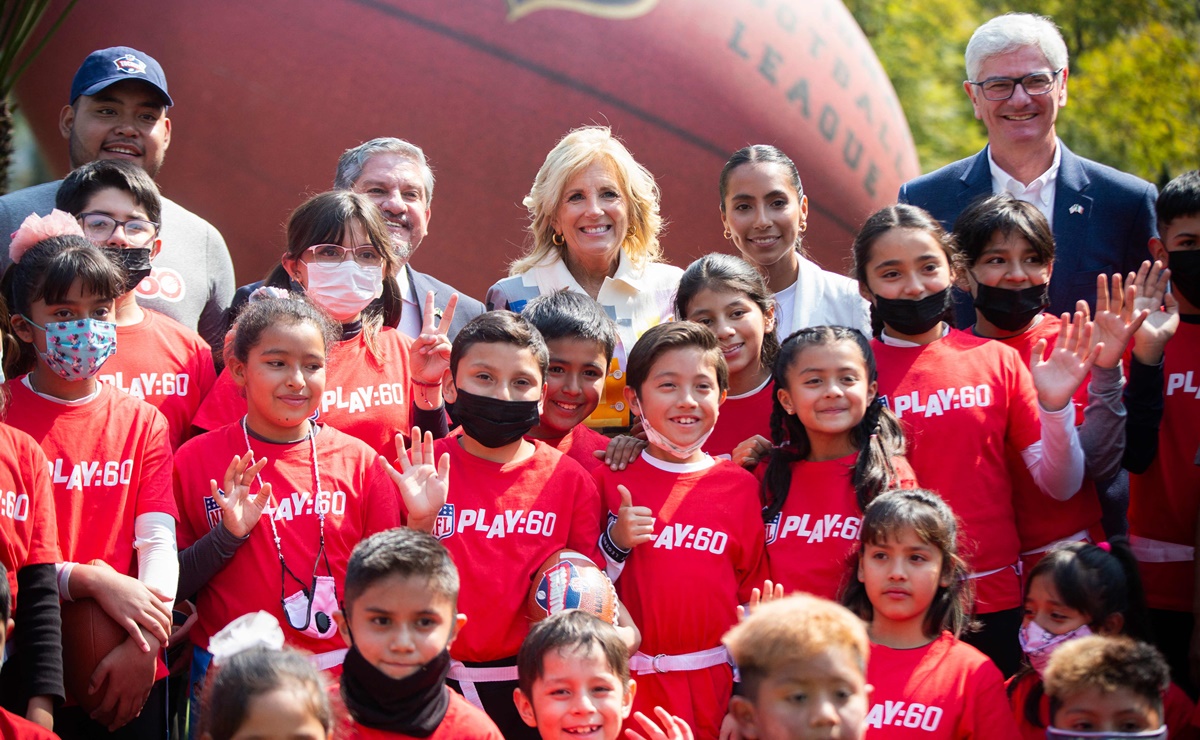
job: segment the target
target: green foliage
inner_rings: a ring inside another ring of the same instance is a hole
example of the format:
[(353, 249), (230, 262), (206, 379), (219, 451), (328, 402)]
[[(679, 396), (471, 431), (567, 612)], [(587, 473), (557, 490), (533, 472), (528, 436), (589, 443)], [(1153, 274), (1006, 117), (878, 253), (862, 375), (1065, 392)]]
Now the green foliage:
[(1200, 168), (1200, 4), (1193, 0), (1048, 0), (1010, 4), (986, 0), (925, 0), (918, 4), (887, 0), (845, 0), (890, 76), (908, 120), (922, 165), (926, 172), (975, 153), (986, 143), (986, 131), (975, 118), (961, 84), (965, 76), (963, 53), (973, 30), (984, 21), (1004, 12), (1019, 11), (1049, 14), (1060, 26), (1071, 54), (1068, 107), (1060, 114), (1058, 134), (1079, 154), (1161, 184), (1186, 170)]

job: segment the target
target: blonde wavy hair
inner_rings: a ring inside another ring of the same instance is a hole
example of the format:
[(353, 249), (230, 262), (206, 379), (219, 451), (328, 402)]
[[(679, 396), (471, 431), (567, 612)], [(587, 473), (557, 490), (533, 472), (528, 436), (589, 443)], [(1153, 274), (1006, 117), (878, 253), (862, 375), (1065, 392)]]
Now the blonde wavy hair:
[(561, 257), (566, 245), (558, 246), (553, 243), (553, 222), (569, 181), (593, 163), (600, 161), (612, 168), (627, 205), (630, 229), (620, 247), (637, 268), (662, 259), (662, 249), (658, 239), (664, 222), (660, 214), (659, 189), (652, 174), (634, 158), (608, 126), (585, 126), (573, 130), (563, 137), (549, 153), (537, 174), (530, 193), (522, 200), (531, 218), (525, 254), (510, 265), (509, 276), (522, 274), (552, 256)]

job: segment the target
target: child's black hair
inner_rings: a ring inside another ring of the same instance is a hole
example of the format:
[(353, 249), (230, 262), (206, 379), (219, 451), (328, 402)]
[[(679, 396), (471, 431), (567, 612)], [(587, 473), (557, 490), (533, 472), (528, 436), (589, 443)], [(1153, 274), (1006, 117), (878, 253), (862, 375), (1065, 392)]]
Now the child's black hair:
[(399, 527), (376, 533), (355, 545), (347, 565), (343, 595), (343, 610), (349, 615), (355, 603), (365, 590), (375, 583), (388, 577), (419, 578), (427, 581), (427, 590), (433, 594), (444, 597), (450, 602), (452, 611), (456, 610), (460, 584), (458, 571), (447, 549), (433, 536), (404, 527)]
[(997, 233), (1007, 238), (1014, 236), (1024, 237), (1044, 264), (1049, 265), (1053, 263), (1055, 252), (1053, 233), (1044, 215), (1033, 204), (1016, 199), (1012, 194), (1006, 192), (978, 199), (962, 212), (954, 224), (953, 235), (966, 265), (974, 266), (983, 252), (991, 243)]
[(1167, 230), (1173, 219), (1200, 214), (1200, 170), (1193, 170), (1184, 173), (1171, 180), (1159, 193), (1156, 203), (1157, 228), (1161, 238), (1165, 239)]
[[(20, 261), (9, 265), (0, 284), (11, 317), (19, 314), (27, 317), (33, 303), (41, 300), (49, 304), (58, 304), (65, 300), (76, 280), (80, 281), (83, 292), (108, 300), (114, 300), (124, 292), (125, 277), (122, 269), (86, 238), (76, 235), (62, 235), (45, 239), (32, 246), (20, 257)], [(15, 377), (32, 369), (36, 364), (36, 352), (31, 344), (21, 341), (19, 354), (11, 359), (6, 353), (5, 368), (7, 377)]]
[(942, 581), (949, 585), (939, 585), (925, 616), (923, 627), (926, 636), (932, 638), (946, 630), (956, 637), (971, 629), (972, 596), (967, 565), (958, 554), (957, 542), (958, 526), (956, 516), (948, 505), (935, 493), (921, 488), (884, 492), (866, 507), (861, 527), (859, 552), (851, 561), (849, 583), (842, 597), (842, 603), (864, 620), (870, 622), (874, 617), (874, 608), (869, 599), (865, 586), (856, 576), (858, 566), (867, 545), (877, 545), (897, 539), (903, 530), (911, 529), (918, 538), (940, 551), (942, 555)]
[(204, 693), (203, 708), (199, 724), (199, 736), (209, 736), (214, 740), (231, 740), (245, 721), (252, 701), (257, 697), (280, 689), (291, 689), (304, 699), (305, 707), (322, 725), (329, 736), (333, 730), (333, 716), (323, 679), (312, 665), (302, 654), (290, 649), (279, 651), (267, 648), (257, 647), (232, 655), (216, 668)]
[(627, 646), (614, 626), (587, 612), (574, 609), (553, 615), (533, 626), (524, 640), (517, 656), (518, 678), (520, 690), (532, 700), (532, 685), (544, 675), (544, 659), (547, 654), (556, 650), (564, 652), (589, 652), (593, 646), (599, 648), (613, 674), (619, 678), (623, 688), (627, 690), (630, 678)]
[(509, 344), (531, 352), (538, 364), (543, 381), (548, 369), (548, 352), (544, 339), (536, 327), (524, 317), (510, 311), (498, 310), (484, 313), (468, 322), (459, 332), (453, 342), (450, 361), (451, 378), (456, 378), (457, 368), (462, 358), (473, 345), (484, 343)]
[[(1121, 633), (1142, 641), (1151, 642), (1153, 637), (1136, 558), (1124, 537), (1118, 536), (1110, 539), (1105, 548), (1086, 542), (1071, 542), (1054, 547), (1030, 570), (1025, 582), (1026, 597), (1034, 579), (1043, 576), (1048, 578), (1063, 605), (1087, 616), (1091, 630), (1097, 633), (1115, 613), (1123, 616)], [(1038, 710), (1044, 689), (1039, 683), (1028, 695), (1023, 711), (1026, 718), (1037, 727), (1041, 726)], [(1010, 695), (1021, 680), (1034, 670), (1026, 664), (1010, 684)]]
[[(820, 326), (799, 330), (788, 337), (781, 348), (774, 366), (772, 380), (776, 389), (770, 423), (773, 446), (761, 487), (764, 521), (769, 523), (782, 510), (790, 490), (793, 464), (806, 459), (811, 452), (811, 444), (806, 431), (797, 416), (786, 411), (778, 397), (778, 390), (788, 388), (788, 372), (804, 350), (810, 347), (830, 346), (840, 342), (854, 343), (861, 354), (866, 375), (864, 383), (876, 382), (877, 374), (873, 352), (867, 339), (856, 329), (838, 326)], [(864, 510), (875, 497), (890, 486), (896, 474), (892, 460), (905, 452), (905, 440), (899, 421), (892, 412), (876, 400), (868, 405), (862, 420), (850, 430), (851, 440), (858, 453), (853, 472), (852, 481), (860, 510)]]
[(528, 303), (520, 314), (537, 328), (546, 343), (563, 338), (595, 342), (603, 349), (607, 362), (611, 362), (617, 341), (616, 323), (607, 315), (600, 304), (586, 295), (564, 289), (539, 296)]
[(161, 222), (162, 203), (159, 188), (153, 179), (140, 167), (131, 162), (118, 160), (97, 160), (80, 166), (67, 175), (61, 183), (56, 193), (56, 208), (77, 216), (84, 211), (88, 203), (97, 192), (107, 189), (117, 189), (130, 195), (136, 204), (146, 210), (147, 220), (157, 224)]
[[(746, 261), (733, 255), (713, 253), (694, 261), (685, 271), (678, 285), (675, 301), (675, 314), (678, 319), (686, 319), (692, 301), (701, 290), (706, 289), (721, 292), (735, 292), (743, 294), (758, 307), (765, 317), (774, 309), (776, 303), (773, 292), (769, 289), (762, 275)], [(760, 353), (760, 365), (768, 369), (772, 368), (779, 350), (779, 344), (775, 328), (771, 327), (763, 336)]]
[(251, 349), (258, 344), (267, 328), (272, 326), (311, 323), (322, 335), (326, 358), (330, 349), (341, 337), (341, 328), (328, 314), (298, 294), (288, 297), (272, 298), (250, 301), (239, 314), (230, 336), (226, 337), (224, 352), (227, 364), (234, 358), (244, 363), (248, 360)]
[[(937, 242), (945, 255), (949, 266), (951, 281), (958, 275), (962, 262), (962, 257), (952, 234), (948, 233), (927, 211), (909, 204), (897, 204), (882, 208), (869, 217), (856, 235), (852, 245), (853, 271), (861, 289), (869, 291), (867, 268), (875, 241), (884, 234), (893, 229), (912, 229), (926, 232)], [(884, 324), (872, 302), (871, 312), (872, 332), (876, 338), (880, 335)], [(948, 306), (943, 320), (954, 326), (953, 306)]]
[(701, 350), (704, 357), (714, 369), (719, 390), (723, 392), (728, 390), (728, 369), (715, 335), (707, 328), (690, 321), (675, 321), (657, 325), (649, 329), (640, 337), (628, 356), (626, 375), (627, 386), (640, 396), (640, 391), (656, 361), (668, 351), (684, 348), (696, 348)]

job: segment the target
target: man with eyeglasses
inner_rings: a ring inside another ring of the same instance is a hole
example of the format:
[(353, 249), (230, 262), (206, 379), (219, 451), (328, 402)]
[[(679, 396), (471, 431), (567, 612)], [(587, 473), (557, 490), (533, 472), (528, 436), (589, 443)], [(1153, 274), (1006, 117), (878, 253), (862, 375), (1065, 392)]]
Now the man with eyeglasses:
[[(170, 141), (171, 127), (167, 112), (173, 104), (162, 67), (151, 56), (130, 47), (112, 47), (90, 53), (74, 76), (69, 101), (60, 114), (60, 132), (68, 142), (72, 169), (97, 160), (123, 160), (133, 162), (154, 178), (161, 167)], [(225, 328), (225, 312), (235, 288), (232, 260), (222, 235), (207, 221), (164, 197), (159, 235), (163, 244), (150, 275), (137, 286), (139, 303), (166, 315), (199, 333), (212, 347), (221, 347)], [(0, 197), (0, 246), (7, 245), (8, 238), (31, 213), (46, 215), (53, 209), (61, 180), (31, 187)], [(0, 249), (0, 267), (8, 267), (7, 247)]]
[[(1148, 240), (1156, 234), (1154, 210), (1157, 188), (1143, 180), (1073, 154), (1057, 136), (1055, 126), (1058, 110), (1067, 104), (1068, 50), (1056, 26), (1048, 17), (1012, 12), (990, 20), (975, 31), (965, 50), (968, 79), (963, 86), (988, 134), (988, 146), (979, 153), (912, 180), (901, 187), (898, 200), (928, 209), (948, 230), (968, 205), (979, 198), (1006, 191), (1034, 205), (1048, 218), (1055, 237), (1056, 253), (1048, 312), (1056, 314), (1073, 311), (1077, 300), (1086, 300), (1094, 310), (1097, 273), (1132, 272), (1149, 257)], [(970, 294), (955, 290), (956, 314), (960, 328), (976, 322)]]

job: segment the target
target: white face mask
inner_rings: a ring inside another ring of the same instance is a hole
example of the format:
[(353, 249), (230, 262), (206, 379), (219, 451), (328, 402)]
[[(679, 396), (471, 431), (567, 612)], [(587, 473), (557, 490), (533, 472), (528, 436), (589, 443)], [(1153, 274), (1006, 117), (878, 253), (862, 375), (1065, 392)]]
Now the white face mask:
[(1065, 642), (1094, 634), (1086, 624), (1066, 633), (1056, 635), (1044, 629), (1034, 621), (1031, 620), (1020, 628), (1019, 641), (1022, 649), (1028, 658), (1031, 666), (1035, 669), (1039, 676), (1043, 675), (1052, 653)]
[(666, 451), (673, 456), (681, 460), (687, 460), (705, 444), (715, 429), (715, 424), (697, 440), (688, 446), (681, 446), (666, 438), (663, 434), (652, 428), (647, 419), (641, 416), (641, 421), (649, 443)]
[(340, 263), (332, 264), (311, 262), (307, 264), (308, 278), (306, 293), (312, 301), (322, 307), (337, 321), (345, 322), (354, 318), (374, 300), (383, 294), (383, 276), (381, 267), (363, 267), (350, 259)]

